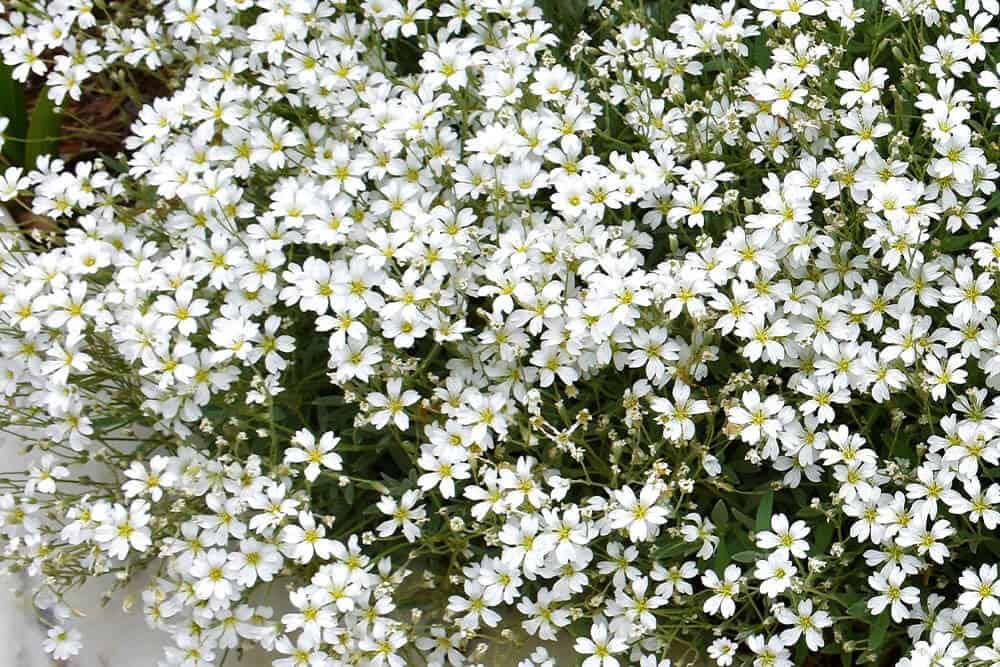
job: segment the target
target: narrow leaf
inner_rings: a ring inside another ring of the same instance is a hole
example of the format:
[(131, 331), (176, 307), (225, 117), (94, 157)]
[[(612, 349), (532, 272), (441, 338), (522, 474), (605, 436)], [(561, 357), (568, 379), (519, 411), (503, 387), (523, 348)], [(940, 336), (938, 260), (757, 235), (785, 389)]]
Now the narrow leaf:
[(884, 610), (875, 620), (870, 632), (869, 639), (869, 649), (874, 651), (881, 647), (885, 639), (889, 625), (890, 619), (890, 613)]
[(721, 575), (732, 560), (731, 557), (730, 550), (724, 538), (720, 542), (717, 547), (715, 555), (714, 563), (716, 571)]
[(62, 115), (58, 112), (54, 103), (48, 96), (48, 88), (43, 88), (33, 110), (29, 121), (26, 140), (24, 165), (28, 168), (34, 168), (38, 157), (42, 155), (54, 153), (58, 145), (59, 135), (62, 123)]
[(849, 616), (862, 620), (866, 620), (870, 618), (870, 613), (867, 606), (867, 601), (863, 599), (860, 599), (847, 608), (847, 612)]
[(745, 550), (734, 554), (731, 560), (742, 563), (753, 563), (760, 559), (762, 556), (761, 552), (753, 550)]
[(754, 529), (755, 525), (755, 520), (743, 512), (736, 508), (730, 508), (731, 515), (741, 523), (748, 531)]
[(770, 522), (773, 510), (774, 492), (769, 490), (762, 498), (757, 510), (756, 517), (756, 529), (758, 532), (768, 530), (770, 526)]
[(3, 134), (15, 140), (5, 142), (3, 152), (11, 162), (22, 165), (24, 158), (24, 141), (27, 130), (27, 113), (24, 96), (23, 85), (13, 79), (11, 68), (3, 63), (0, 58), (0, 115), (9, 119), (9, 123)]
[(720, 498), (716, 503), (711, 513), (711, 520), (720, 530), (724, 530), (729, 521), (729, 513), (724, 503)]
[(832, 541), (833, 529), (833, 525), (827, 521), (820, 521), (816, 527), (815, 532), (815, 538), (813, 544), (812, 553), (817, 556), (821, 556), (825, 554)]

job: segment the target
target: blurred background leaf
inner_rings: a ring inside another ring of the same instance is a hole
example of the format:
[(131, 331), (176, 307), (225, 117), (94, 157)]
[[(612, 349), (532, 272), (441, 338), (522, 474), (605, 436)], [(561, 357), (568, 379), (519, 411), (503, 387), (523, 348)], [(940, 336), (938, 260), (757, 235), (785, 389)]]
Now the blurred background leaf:
[(43, 87), (29, 119), (24, 154), (24, 166), (31, 169), (35, 166), (37, 158), (42, 155), (55, 153), (57, 149), (62, 122), (62, 115), (48, 96), (48, 89)]
[(23, 85), (13, 79), (12, 69), (0, 60), (0, 115), (9, 119), (9, 124), (3, 133), (10, 139), (4, 143), (3, 153), (11, 163), (20, 165), (24, 163), (25, 151), (24, 141), (27, 134), (28, 120)]

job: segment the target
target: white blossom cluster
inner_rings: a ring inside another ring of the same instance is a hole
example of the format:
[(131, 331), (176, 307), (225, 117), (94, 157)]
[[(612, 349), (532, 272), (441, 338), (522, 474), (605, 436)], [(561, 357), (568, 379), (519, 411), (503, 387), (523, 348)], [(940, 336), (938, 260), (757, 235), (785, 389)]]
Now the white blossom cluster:
[(252, 645), (273, 652), (275, 667), (492, 665), (497, 645), (520, 667), (538, 666), (891, 664), (914, 667), (1000, 664), (1000, 327), (998, 316), (1000, 39), (997, 0), (759, 0), (717, 3), (494, 0), (149, 0), (12, 2), (0, 19), (0, 53), (18, 81), (43, 82), (52, 101), (70, 106), (94, 86), (157, 76), (169, 91), (142, 106), (118, 157), (5, 166), (0, 201), (46, 223), (0, 233), (0, 424), (27, 446), (28, 472), (0, 474), (1, 560), (39, 578), (35, 601), (54, 620), (45, 649), (64, 660), (82, 649), (63, 593), (100, 574), (121, 585), (145, 569), (153, 578), (140, 603), (148, 622), (169, 635), (162, 666), (218, 666)]

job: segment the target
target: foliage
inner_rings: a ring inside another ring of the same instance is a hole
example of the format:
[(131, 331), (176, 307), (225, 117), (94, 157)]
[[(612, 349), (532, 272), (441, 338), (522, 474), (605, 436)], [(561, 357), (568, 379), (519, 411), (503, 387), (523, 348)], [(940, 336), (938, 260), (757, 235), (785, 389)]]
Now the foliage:
[[(36, 605), (55, 619), (46, 647), (59, 660), (81, 650), (63, 595), (100, 574), (122, 585), (143, 569), (154, 574), (141, 606), (151, 625), (170, 634), (164, 665), (219, 665), (253, 644), (274, 653), (276, 666), (484, 664), (489, 644), (507, 646), (520, 667), (555, 664), (554, 645), (570, 646), (583, 667), (723, 665), (1000, 665), (1000, 509), (1000, 328), (996, 312), (1000, 206), (996, 2), (785, 0), (699, 4), (634, 0), (339, 1), (161, 0), (135, 3), (20, 2), (0, 20), (0, 109), (5, 163), (0, 198), (52, 224), (4, 231), (0, 285), (0, 425), (26, 448), (27, 472), (0, 475), (3, 563), (37, 577)], [(56, 154), (66, 109), (90, 96), (143, 104), (116, 157), (66, 162)]]

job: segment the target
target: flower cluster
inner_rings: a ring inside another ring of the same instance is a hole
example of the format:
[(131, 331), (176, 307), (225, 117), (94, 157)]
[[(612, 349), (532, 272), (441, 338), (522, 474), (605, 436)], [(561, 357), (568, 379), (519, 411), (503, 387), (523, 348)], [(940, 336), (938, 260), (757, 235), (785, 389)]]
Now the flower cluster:
[[(0, 424), (25, 447), (26, 472), (0, 475), (0, 529), (5, 567), (37, 576), (35, 602), (54, 622), (45, 648), (62, 660), (81, 649), (64, 594), (93, 576), (120, 586), (144, 569), (152, 575), (140, 605), (150, 624), (170, 635), (163, 666), (206, 667), (254, 645), (272, 653), (275, 667), (499, 665), (498, 644), (518, 667), (577, 663), (590, 667), (714, 664), (788, 667), (794, 664), (1000, 665), (1000, 322), (997, 123), (1000, 119), (1000, 7), (995, 0), (759, 0), (705, 4), (588, 0), (147, 0), (135, 3), (54, 0), (17, 4), (0, 19), (0, 51), (13, 76), (67, 106), (110, 85), (143, 101), (119, 155), (89, 160), (48, 156), (0, 175), (0, 200), (32, 222), (0, 231)], [(152, 97), (136, 80), (164, 88)]]

